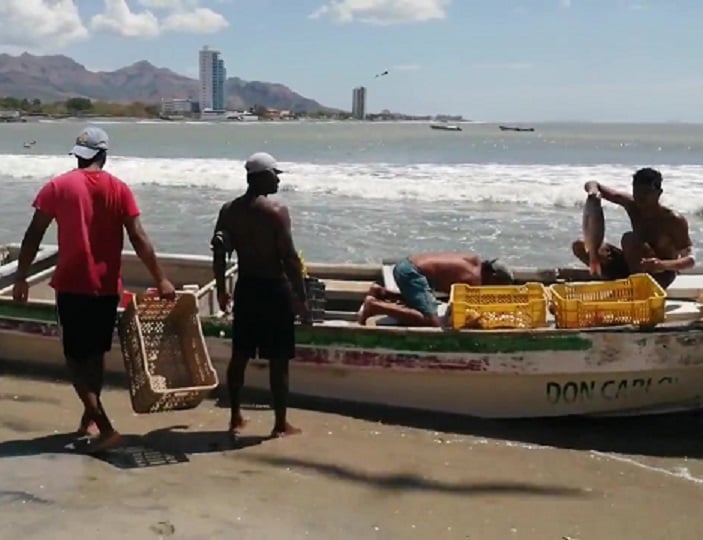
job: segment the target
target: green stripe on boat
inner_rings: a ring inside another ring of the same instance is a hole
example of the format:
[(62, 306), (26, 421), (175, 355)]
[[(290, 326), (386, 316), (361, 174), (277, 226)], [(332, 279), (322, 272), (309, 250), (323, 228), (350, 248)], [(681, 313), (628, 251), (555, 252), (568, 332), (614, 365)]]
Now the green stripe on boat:
[[(566, 351), (580, 351), (589, 350), (592, 346), (591, 340), (583, 336), (570, 333), (526, 333), (514, 332), (481, 334), (477, 332), (465, 333), (431, 333), (392, 331), (385, 331), (378, 329), (319, 327), (299, 327), (296, 331), (296, 341), (297, 345), (327, 347), (336, 346), (366, 349), (381, 349), (429, 353), (504, 353)], [(1, 302), (0, 307), (0, 317), (56, 324), (54, 305), (17, 305), (10, 302)], [(231, 323), (220, 319), (202, 318), (201, 323), (204, 336), (231, 338)]]
[[(296, 341), (297, 345), (320, 346), (337, 346), (367, 349), (381, 349), (416, 352), (469, 353), (507, 353), (547, 351), (578, 351), (589, 350), (592, 346), (591, 340), (578, 335), (571, 334), (561, 335), (552, 333), (543, 335), (512, 332), (506, 333), (489, 333), (482, 335), (478, 333), (455, 333), (451, 332), (430, 334), (376, 330), (366, 330), (352, 327), (348, 328), (316, 327), (311, 328), (299, 327), (296, 331)], [(202, 323), (203, 332), (206, 337), (231, 337), (231, 324), (224, 321), (216, 321), (204, 319)]]

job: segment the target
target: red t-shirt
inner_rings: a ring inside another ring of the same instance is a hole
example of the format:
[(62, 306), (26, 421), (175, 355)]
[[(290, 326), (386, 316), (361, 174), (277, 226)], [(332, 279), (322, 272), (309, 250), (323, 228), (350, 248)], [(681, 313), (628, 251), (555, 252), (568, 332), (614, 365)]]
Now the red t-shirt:
[(132, 191), (124, 182), (104, 171), (90, 171), (76, 169), (51, 180), (40, 190), (33, 204), (35, 208), (54, 217), (58, 226), (58, 242), (59, 250), (57, 267), (50, 284), (58, 292), (98, 295), (112, 295), (121, 293), (121, 258), (124, 234), (123, 230), (125, 218), (139, 216), (139, 210)]

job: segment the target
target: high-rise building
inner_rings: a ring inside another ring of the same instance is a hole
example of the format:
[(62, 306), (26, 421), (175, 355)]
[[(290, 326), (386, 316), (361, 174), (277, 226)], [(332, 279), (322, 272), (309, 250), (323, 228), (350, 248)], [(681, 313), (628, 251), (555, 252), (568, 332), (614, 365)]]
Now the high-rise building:
[(220, 58), (220, 51), (210, 50), (206, 45), (199, 53), (199, 79), (200, 83), (199, 102), (201, 111), (208, 110), (225, 110), (226, 106), (224, 89), (226, 77), (226, 71), (223, 59)]
[(366, 115), (366, 88), (362, 86), (353, 89), (352, 112), (352, 117), (356, 119), (364, 119)]

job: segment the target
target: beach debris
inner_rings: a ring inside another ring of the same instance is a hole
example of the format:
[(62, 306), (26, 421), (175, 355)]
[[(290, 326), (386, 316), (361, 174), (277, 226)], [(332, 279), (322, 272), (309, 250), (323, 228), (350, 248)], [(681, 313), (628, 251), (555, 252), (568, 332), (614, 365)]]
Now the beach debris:
[(161, 521), (157, 523), (150, 526), (150, 530), (161, 537), (167, 537), (172, 536), (175, 532), (175, 526), (168, 521)]

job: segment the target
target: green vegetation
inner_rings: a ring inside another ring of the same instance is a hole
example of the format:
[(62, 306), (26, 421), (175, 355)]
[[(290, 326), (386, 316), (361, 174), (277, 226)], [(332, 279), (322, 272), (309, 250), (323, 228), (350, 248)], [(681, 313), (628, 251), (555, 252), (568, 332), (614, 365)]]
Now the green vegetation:
[(160, 109), (158, 105), (138, 102), (130, 103), (115, 103), (91, 100), (86, 98), (78, 97), (71, 98), (64, 101), (45, 103), (38, 99), (29, 100), (10, 97), (0, 98), (0, 110), (17, 110), (29, 115), (46, 115), (56, 117), (76, 116), (125, 117), (155, 118), (159, 116)]

